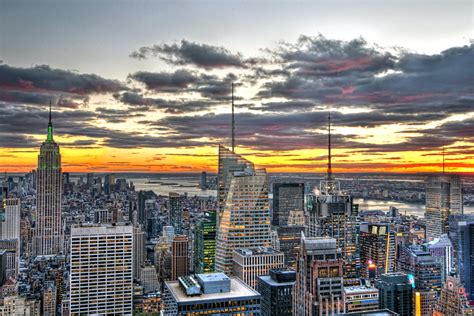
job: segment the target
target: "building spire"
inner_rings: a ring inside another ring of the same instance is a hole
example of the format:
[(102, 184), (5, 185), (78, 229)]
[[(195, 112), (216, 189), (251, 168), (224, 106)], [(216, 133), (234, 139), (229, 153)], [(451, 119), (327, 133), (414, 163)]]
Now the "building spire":
[(232, 129), (231, 142), (232, 152), (234, 152), (235, 148), (235, 127), (234, 108), (234, 83), (231, 83), (231, 87), (232, 103), (232, 116), (231, 120)]
[(52, 105), (51, 101), (50, 99), (49, 113), (48, 130), (47, 137), (47, 141), (52, 142), (53, 140), (53, 133), (52, 116), (52, 109), (51, 111)]
[(332, 167), (331, 144), (331, 108), (329, 108), (328, 119), (328, 159), (327, 178), (328, 180), (332, 180), (333, 176), (332, 175)]

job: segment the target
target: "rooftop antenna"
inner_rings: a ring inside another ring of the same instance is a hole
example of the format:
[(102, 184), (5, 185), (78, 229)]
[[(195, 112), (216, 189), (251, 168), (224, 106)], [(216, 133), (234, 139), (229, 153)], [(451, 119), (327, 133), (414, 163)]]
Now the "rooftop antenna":
[(231, 83), (231, 87), (232, 103), (232, 119), (231, 123), (232, 127), (232, 133), (231, 138), (232, 136), (231, 142), (232, 152), (234, 152), (235, 148), (235, 127), (234, 108), (234, 83)]
[(442, 164), (443, 176), (445, 173), (445, 147), (443, 143), (442, 150)]
[(50, 98), (49, 111), (49, 121), (48, 123), (49, 125), (52, 124), (52, 112), (51, 114), (52, 110), (51, 112), (52, 104), (51, 100)]
[(53, 134), (52, 117), (52, 103), (50, 98), (49, 113), (48, 131), (47, 136), (47, 141), (52, 142), (53, 140)]
[(332, 178), (332, 167), (331, 144), (331, 107), (329, 107), (328, 120), (328, 161), (327, 176), (328, 180), (331, 180)]

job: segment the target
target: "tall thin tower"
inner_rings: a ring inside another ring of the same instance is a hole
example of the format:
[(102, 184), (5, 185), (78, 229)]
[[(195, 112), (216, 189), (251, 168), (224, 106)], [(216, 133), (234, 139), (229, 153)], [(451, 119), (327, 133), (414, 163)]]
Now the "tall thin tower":
[(232, 152), (235, 152), (235, 124), (234, 105), (234, 83), (231, 84), (232, 103), (232, 119), (231, 117), (232, 123), (231, 121), (232, 129), (231, 142)]
[(38, 157), (37, 180), (36, 212), (36, 225), (34, 230), (33, 247), (33, 255), (55, 255), (61, 253), (63, 249), (63, 231), (61, 225), (62, 195), (63, 188), (62, 183), (61, 158), (58, 144), (53, 140), (53, 130), (51, 106), (50, 102), (48, 127), (47, 132), (47, 138), (40, 148), (40, 153)]

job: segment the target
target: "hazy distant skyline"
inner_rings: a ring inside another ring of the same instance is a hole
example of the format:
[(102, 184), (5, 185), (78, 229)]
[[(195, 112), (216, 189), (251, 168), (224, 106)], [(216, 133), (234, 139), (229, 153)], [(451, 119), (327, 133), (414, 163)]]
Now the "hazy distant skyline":
[(474, 27), (473, 1), (129, 1), (0, 1), (0, 167), (8, 171), (27, 171), (35, 167), (40, 144), (46, 136), (47, 106), (51, 97), (55, 103), (53, 118), (56, 139), (61, 147), (64, 171), (216, 171), (217, 143), (230, 144), (230, 82), (236, 82), (237, 151), (271, 172), (289, 171), (320, 172), (325, 170), (327, 108), (331, 106), (334, 119), (334, 168), (336, 172), (408, 172), (441, 170), (441, 146), (446, 145), (447, 171), (474, 172), (474, 45), (470, 44)]

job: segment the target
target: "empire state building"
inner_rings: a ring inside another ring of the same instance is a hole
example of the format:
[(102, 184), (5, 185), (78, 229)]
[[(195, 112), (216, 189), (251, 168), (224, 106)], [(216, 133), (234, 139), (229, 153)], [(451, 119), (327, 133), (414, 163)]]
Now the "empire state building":
[(50, 105), (47, 138), (42, 144), (38, 158), (37, 179), (36, 216), (36, 221), (33, 239), (33, 254), (37, 256), (42, 255), (56, 255), (62, 252), (63, 244), (63, 234), (61, 226), (62, 194), (62, 183), (61, 158), (58, 144), (53, 139), (53, 127), (51, 119), (51, 103)]

